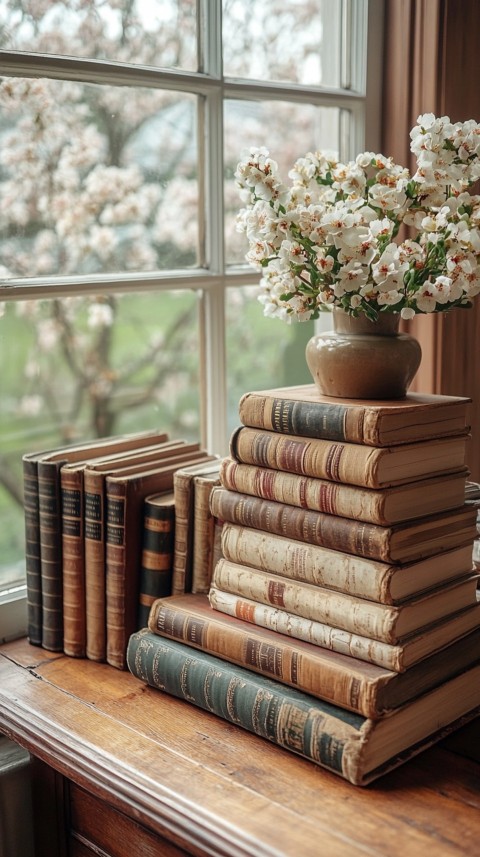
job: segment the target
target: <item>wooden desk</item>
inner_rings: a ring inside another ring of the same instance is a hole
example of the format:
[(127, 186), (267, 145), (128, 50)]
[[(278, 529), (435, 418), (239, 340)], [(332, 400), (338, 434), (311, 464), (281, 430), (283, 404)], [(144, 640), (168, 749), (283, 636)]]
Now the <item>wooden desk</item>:
[(475, 722), (366, 789), (355, 788), (338, 777), (209, 714), (143, 685), (135, 677), (107, 666), (50, 654), (21, 640), (0, 647), (0, 731), (28, 749), (34, 755), (34, 790), (39, 836), (38, 857), (90, 857), (94, 854), (115, 857), (174, 857), (186, 854), (237, 857), (347, 857), (359, 854), (374, 857), (479, 856), (480, 852), (480, 720)]

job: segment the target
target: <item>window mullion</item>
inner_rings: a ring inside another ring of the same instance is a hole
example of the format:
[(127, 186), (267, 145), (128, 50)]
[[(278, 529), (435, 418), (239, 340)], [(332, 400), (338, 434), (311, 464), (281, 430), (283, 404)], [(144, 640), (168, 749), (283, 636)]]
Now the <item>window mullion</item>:
[(200, 30), (203, 43), (200, 53), (203, 72), (218, 80), (218, 85), (206, 94), (203, 107), (205, 144), (203, 148), (204, 163), (199, 166), (204, 175), (205, 225), (205, 255), (208, 270), (219, 278), (214, 286), (205, 291), (201, 306), (204, 350), (204, 359), (200, 362), (203, 369), (203, 385), (205, 405), (206, 431), (205, 444), (210, 451), (224, 455), (227, 435), (227, 402), (225, 328), (225, 284), (223, 279), (225, 270), (224, 229), (224, 193), (223, 188), (224, 166), (222, 66), (222, 0), (199, 0)]

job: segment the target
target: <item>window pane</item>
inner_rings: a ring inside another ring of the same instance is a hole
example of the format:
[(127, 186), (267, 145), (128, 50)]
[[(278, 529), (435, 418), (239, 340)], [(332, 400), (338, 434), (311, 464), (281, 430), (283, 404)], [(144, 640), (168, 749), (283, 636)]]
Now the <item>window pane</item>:
[(193, 96), (152, 89), (85, 85), (61, 81), (6, 78), (0, 83), (0, 278), (60, 274), (90, 274), (175, 268), (196, 265), (198, 257), (198, 195), (196, 129), (196, 100)]
[(230, 433), (239, 424), (238, 403), (243, 392), (313, 382), (305, 361), (305, 349), (308, 339), (314, 334), (314, 322), (308, 322), (286, 324), (279, 320), (265, 317), (257, 298), (259, 290), (255, 287), (228, 288), (226, 294), (228, 423)]
[(44, 0), (38, 4), (26, 0), (0, 4), (1, 49), (6, 50), (26, 50), (40, 53), (109, 60), (158, 67), (170, 67), (197, 70), (196, 38), (196, 0), (107, 0), (62, 0)]
[(286, 184), (291, 183), (288, 174), (298, 157), (303, 157), (307, 152), (323, 149), (335, 152), (338, 157), (340, 126), (340, 108), (321, 107), (276, 101), (253, 102), (236, 100), (225, 101), (225, 161), (226, 169), (225, 192), (225, 215), (226, 257), (229, 264), (243, 262), (248, 248), (245, 237), (236, 232), (235, 223), (237, 212), (243, 206), (234, 177), (234, 172), (244, 150), (252, 146), (265, 146), (279, 166), (280, 174)]
[(340, 83), (340, 64), (341, 4), (338, 0), (284, 0), (280, 3), (269, 0), (223, 0), (224, 71), (226, 76), (271, 81), (291, 82), (306, 85), (322, 85), (328, 87), (338, 87)]
[(6, 305), (4, 317), (0, 321), (0, 362), (2, 366), (2, 405), (0, 421), (0, 520), (0, 588), (11, 577), (24, 573), (24, 527), (21, 460), (23, 454), (101, 436), (158, 428), (168, 432), (172, 438), (199, 439), (198, 298), (194, 292), (142, 293), (120, 297), (86, 298), (35, 301)]

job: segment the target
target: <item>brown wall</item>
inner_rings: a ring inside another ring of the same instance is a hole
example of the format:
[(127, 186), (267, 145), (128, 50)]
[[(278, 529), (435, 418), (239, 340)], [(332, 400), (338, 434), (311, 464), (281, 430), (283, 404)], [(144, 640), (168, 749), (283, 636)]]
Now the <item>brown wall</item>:
[[(410, 163), (409, 132), (420, 114), (427, 112), (450, 116), (451, 121), (480, 120), (480, 3), (476, 0), (386, 0), (383, 107), (381, 151), (403, 164)], [(450, 313), (418, 317), (405, 326), (421, 343), (423, 354), (422, 363), (411, 389), (472, 397), (470, 419), (472, 426), (472, 440), (469, 445), (468, 460), (472, 478), (480, 482), (480, 297), (471, 310), (455, 310)]]

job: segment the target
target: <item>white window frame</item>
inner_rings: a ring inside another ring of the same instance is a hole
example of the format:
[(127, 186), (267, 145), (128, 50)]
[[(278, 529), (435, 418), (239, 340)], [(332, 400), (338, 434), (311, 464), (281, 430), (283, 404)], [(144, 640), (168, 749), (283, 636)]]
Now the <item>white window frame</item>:
[[(349, 132), (341, 142), (341, 158), (348, 158), (365, 149), (378, 151), (380, 118), (383, 0), (337, 0), (342, 7), (344, 54), (341, 65), (342, 86), (337, 89), (263, 82), (224, 77), (222, 66), (222, 0), (197, 0), (199, 27), (199, 50), (202, 72), (157, 69), (120, 63), (0, 50), (1, 76), (72, 78), (80, 82), (109, 85), (134, 85), (176, 90), (201, 96), (199, 114), (199, 145), (203, 147), (205, 174), (199, 177), (205, 197), (199, 214), (205, 234), (205, 256), (201, 268), (140, 274), (121, 274), (86, 277), (80, 276), (10, 279), (0, 284), (0, 300), (26, 300), (41, 297), (59, 297), (97, 293), (127, 293), (137, 289), (159, 292), (186, 289), (201, 290), (200, 315), (200, 342), (204, 344), (200, 364), (201, 436), (206, 449), (223, 455), (228, 451), (225, 304), (226, 289), (233, 286), (255, 285), (259, 275), (246, 266), (227, 267), (225, 254), (223, 186), (224, 166), (223, 133), (223, 104), (225, 99), (282, 100), (318, 106), (335, 106), (350, 113)], [(0, 589), (0, 640), (17, 634), (26, 625), (25, 590), (2, 594)]]

